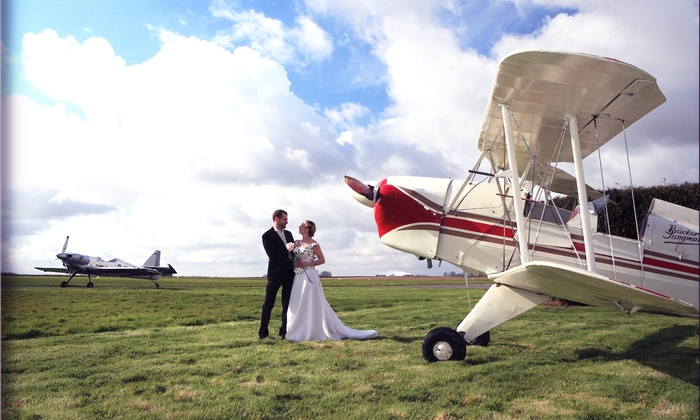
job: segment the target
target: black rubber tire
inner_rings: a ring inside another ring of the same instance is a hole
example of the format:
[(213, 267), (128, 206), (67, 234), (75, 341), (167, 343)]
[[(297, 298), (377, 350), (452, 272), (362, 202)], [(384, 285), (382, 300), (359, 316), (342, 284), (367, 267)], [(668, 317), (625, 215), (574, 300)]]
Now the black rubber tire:
[(67, 281), (63, 281), (61, 284), (61, 287), (68, 287), (68, 283)]
[(457, 361), (464, 360), (466, 356), (466, 344), (461, 334), (449, 327), (439, 327), (430, 331), (424, 338), (422, 346), (422, 351), (424, 359), (429, 362), (448, 361)]
[(487, 347), (490, 341), (490, 331), (487, 331), (473, 340), (467, 342), (467, 345), (473, 345), (478, 346)]

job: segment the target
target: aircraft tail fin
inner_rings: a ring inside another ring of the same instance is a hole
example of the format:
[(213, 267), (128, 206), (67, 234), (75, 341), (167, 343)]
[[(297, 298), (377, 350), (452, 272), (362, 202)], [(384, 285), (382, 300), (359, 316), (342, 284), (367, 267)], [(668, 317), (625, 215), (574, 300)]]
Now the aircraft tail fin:
[(642, 230), (641, 235), (646, 249), (664, 253), (671, 252), (677, 253), (680, 258), (698, 261), (698, 245), (700, 238), (698, 219), (699, 211), (660, 200), (655, 198), (652, 202), (648, 213), (642, 224)]
[(159, 250), (156, 250), (149, 258), (144, 264), (145, 267), (159, 267), (160, 265), (160, 254), (161, 254)]

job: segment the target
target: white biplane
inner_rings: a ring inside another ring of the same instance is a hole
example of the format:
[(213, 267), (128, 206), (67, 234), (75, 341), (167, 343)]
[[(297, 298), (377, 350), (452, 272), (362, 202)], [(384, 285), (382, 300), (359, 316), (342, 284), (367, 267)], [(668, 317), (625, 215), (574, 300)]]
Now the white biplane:
[[(448, 179), (402, 176), (389, 177), (373, 186), (345, 176), (356, 200), (372, 208), (382, 243), (423, 259), (447, 261), (469, 272), (488, 276), (494, 283), (455, 329), (443, 326), (429, 332), (423, 342), (423, 355), (427, 361), (463, 360), (467, 344), (488, 345), (491, 329), (554, 297), (594, 306), (616, 307), (628, 314), (643, 311), (698, 318), (698, 211), (654, 199), (636, 241), (597, 232), (597, 204), (605, 200), (601, 193), (585, 184), (582, 160), (666, 100), (652, 76), (638, 68), (616, 60), (583, 54), (536, 51), (511, 54), (500, 63), (478, 141), (480, 157), (462, 183)], [(578, 196), (579, 206), (572, 212), (555, 207), (551, 193)], [(574, 163), (575, 177), (557, 167), (558, 161)], [(479, 183), (475, 177), (486, 177)]]

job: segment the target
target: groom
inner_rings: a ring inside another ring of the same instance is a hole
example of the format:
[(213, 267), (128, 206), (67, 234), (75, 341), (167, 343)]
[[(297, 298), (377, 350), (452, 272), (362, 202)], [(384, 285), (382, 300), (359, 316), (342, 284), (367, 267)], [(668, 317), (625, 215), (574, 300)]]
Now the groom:
[(294, 275), (293, 266), (293, 260), (291, 254), (286, 248), (286, 244), (294, 241), (292, 234), (284, 228), (288, 225), (288, 216), (285, 210), (276, 210), (273, 214), (273, 227), (262, 235), (263, 246), (268, 257), (267, 284), (265, 298), (262, 308), (261, 324), (258, 335), (261, 340), (269, 336), (268, 327), (272, 310), (274, 306), (278, 290), (282, 287), (282, 324), (279, 331), (280, 338), (284, 339), (286, 335), (287, 313)]

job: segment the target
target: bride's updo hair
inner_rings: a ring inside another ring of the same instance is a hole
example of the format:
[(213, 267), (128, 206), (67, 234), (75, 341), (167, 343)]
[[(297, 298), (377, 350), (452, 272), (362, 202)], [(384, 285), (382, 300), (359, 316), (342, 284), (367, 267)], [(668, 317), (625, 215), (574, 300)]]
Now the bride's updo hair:
[(307, 220), (305, 221), (308, 228), (308, 231), (309, 237), (313, 237), (315, 235), (316, 231), (316, 227), (315, 223), (309, 220)]

